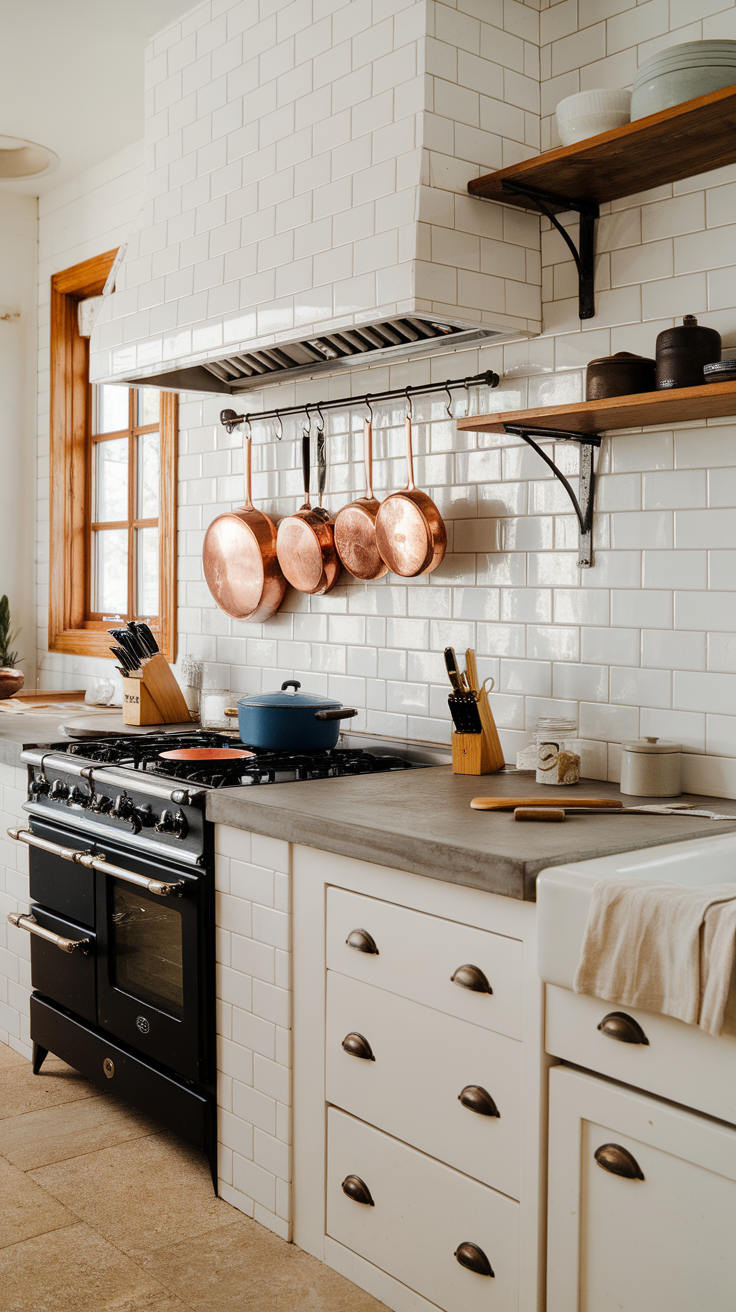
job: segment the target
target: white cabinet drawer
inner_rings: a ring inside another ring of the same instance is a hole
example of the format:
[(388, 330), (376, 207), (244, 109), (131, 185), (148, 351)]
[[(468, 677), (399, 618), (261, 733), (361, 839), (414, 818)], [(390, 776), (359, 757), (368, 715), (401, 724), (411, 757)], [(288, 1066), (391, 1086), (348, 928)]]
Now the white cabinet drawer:
[[(516, 1199), (519, 1195), (522, 1094), (522, 1044), (329, 970), (327, 983), (326, 1074), (327, 1100)], [(350, 1033), (360, 1036), (369, 1043), (374, 1059), (352, 1055), (343, 1048), (343, 1042)], [(459, 1100), (478, 1102), (484, 1092), (492, 1099), (500, 1116), (475, 1111)]]
[[(522, 945), (521, 941), (333, 887), (327, 893), (327, 967), (513, 1038), (522, 1037)], [(460, 966), (473, 965), (484, 974), (493, 993), (475, 991), (452, 982), (452, 977)], [(370, 935), (378, 952), (360, 951), (345, 941), (358, 929)]]
[[(546, 986), (546, 1049), (551, 1055), (736, 1124), (736, 1038), (724, 1035), (715, 1038), (694, 1027), (669, 1017), (620, 1006), (551, 985)], [(612, 1013), (630, 1018), (640, 1026), (648, 1044), (626, 1042), (608, 1036), (597, 1028)]]
[[(340, 1111), (331, 1108), (328, 1114), (327, 1234), (448, 1312), (514, 1312), (518, 1309), (519, 1220), (518, 1204)], [(461, 1243), (477, 1246), (487, 1258), (493, 1277), (462, 1267), (454, 1255)], [(341, 1186), (350, 1175), (367, 1185), (373, 1205), (348, 1197)]]
[(736, 1212), (736, 1133), (732, 1128), (603, 1080), (559, 1067), (550, 1071), (549, 1174), (548, 1312), (698, 1312), (732, 1312), (736, 1303), (736, 1247), (733, 1241), (733, 1219)]

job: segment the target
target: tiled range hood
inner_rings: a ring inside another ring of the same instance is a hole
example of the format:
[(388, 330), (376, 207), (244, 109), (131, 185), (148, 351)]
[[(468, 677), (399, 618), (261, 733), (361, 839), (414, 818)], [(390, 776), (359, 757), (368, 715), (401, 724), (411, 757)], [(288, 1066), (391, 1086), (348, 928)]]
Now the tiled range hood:
[(528, 43), (435, 0), (351, 0), (314, 7), (292, 0), (258, 23), (254, 5), (236, 0), (212, 18), (209, 3), (198, 8), (149, 46), (146, 138), (147, 200), (92, 335), (91, 374), (94, 381), (148, 382), (174, 389), (240, 393), (278, 378), (306, 376), (461, 343), (529, 335), (541, 331), (538, 219), (467, 195), (468, 179), (534, 152), (503, 132), (511, 121), (530, 123), (535, 114), (508, 101), (528, 98), (533, 80), (518, 74), (516, 87), (496, 59), (498, 43), (523, 52)]

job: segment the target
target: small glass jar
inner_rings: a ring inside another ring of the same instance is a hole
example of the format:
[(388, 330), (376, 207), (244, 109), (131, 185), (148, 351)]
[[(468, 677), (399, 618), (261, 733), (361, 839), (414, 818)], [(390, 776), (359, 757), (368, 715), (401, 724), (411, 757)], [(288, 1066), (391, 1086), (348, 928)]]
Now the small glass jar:
[(536, 772), (536, 783), (557, 786), (570, 786), (580, 781), (580, 754), (576, 751), (577, 743), (577, 724), (575, 720), (567, 718), (543, 717), (538, 720), (534, 733), (534, 740), (537, 749)]
[(231, 705), (231, 694), (228, 690), (213, 688), (202, 688), (199, 696), (200, 716), (200, 724), (202, 729), (210, 729), (215, 730), (232, 729), (232, 723), (225, 715), (225, 709)]

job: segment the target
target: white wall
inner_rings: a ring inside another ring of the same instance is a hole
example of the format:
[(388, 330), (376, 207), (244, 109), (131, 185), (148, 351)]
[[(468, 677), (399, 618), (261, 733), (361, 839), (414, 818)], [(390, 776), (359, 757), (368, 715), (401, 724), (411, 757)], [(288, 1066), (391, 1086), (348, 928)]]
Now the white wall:
[(12, 649), (19, 650), (27, 687), (35, 686), (34, 536), (33, 526), (36, 489), (34, 473), (35, 446), (34, 417), (35, 378), (34, 359), (36, 333), (37, 199), (2, 189), (0, 193), (0, 397), (0, 471), (0, 595), (8, 594), (13, 628), (22, 630)]
[[(580, 572), (576, 565), (576, 525), (564, 493), (533, 454), (507, 437), (458, 435), (438, 399), (417, 404), (417, 474), (448, 518), (449, 548), (445, 562), (429, 579), (388, 579), (368, 588), (345, 577), (325, 599), (288, 595), (280, 614), (263, 627), (231, 622), (214, 607), (201, 575), (203, 533), (213, 516), (242, 497), (240, 436), (228, 437), (216, 421), (222, 398), (182, 398), (180, 450), (180, 649), (212, 661), (211, 681), (241, 691), (273, 686), (289, 675), (361, 708), (360, 725), (376, 731), (445, 741), (450, 733), (441, 651), (445, 644), (477, 647), (482, 672), (497, 678), (494, 708), (511, 759), (540, 714), (569, 709), (579, 714), (588, 774), (617, 779), (620, 741), (641, 732), (677, 738), (685, 744), (687, 786), (736, 796), (736, 599), (734, 592), (736, 509), (736, 426), (728, 421), (609, 436), (600, 451), (595, 569)], [(500, 391), (472, 399), (475, 408), (508, 408), (582, 397), (587, 360), (622, 348), (652, 354), (657, 332), (688, 311), (720, 330), (727, 348), (736, 349), (733, 201), (736, 167), (606, 205), (598, 230), (597, 315), (580, 327), (572, 262), (558, 233), (542, 233), (545, 333), (532, 341), (449, 354), (427, 361), (278, 389), (278, 404), (473, 373), (491, 365), (504, 375)], [(597, 21), (578, 32), (576, 0), (564, 0), (541, 11), (545, 109), (577, 85), (624, 82), (661, 41), (736, 34), (735, 5), (670, 35), (662, 0), (633, 7), (617, 0), (580, 4), (584, 22), (594, 13)], [(103, 184), (80, 179), (73, 196), (46, 195), (41, 212), (42, 294), (49, 271), (113, 244), (137, 209), (141, 175), (117, 159)], [(255, 494), (277, 513), (287, 513), (301, 501), (296, 424), (280, 444), (273, 428), (256, 432)], [(361, 417), (331, 413), (329, 505), (333, 511), (361, 489)], [(376, 488), (380, 491), (401, 485), (402, 415), (399, 408), (377, 413)], [(90, 661), (45, 657), (47, 671), (92, 671)], [(539, 18), (531, 5), (510, 5), (526, 35)], [(577, 453), (557, 443), (556, 456), (568, 473), (575, 472)], [(273, 391), (250, 395), (249, 407), (275, 404)], [(548, 81), (559, 67), (573, 71), (556, 89)], [(478, 200), (479, 213), (504, 208)], [(39, 590), (40, 623), (45, 624), (45, 598)], [(457, 7), (474, 13), (473, 0)]]

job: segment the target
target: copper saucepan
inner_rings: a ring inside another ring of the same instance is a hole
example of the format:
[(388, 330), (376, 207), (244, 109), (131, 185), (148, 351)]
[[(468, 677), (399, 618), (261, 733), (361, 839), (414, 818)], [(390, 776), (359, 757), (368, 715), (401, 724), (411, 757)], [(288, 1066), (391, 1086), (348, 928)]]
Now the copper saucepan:
[[(310, 432), (305, 428), (302, 440), (302, 457), (304, 480), (305, 503), (298, 512), (282, 520), (277, 530), (277, 550), (280, 567), (289, 583), (298, 590), (310, 595), (323, 595), (332, 589), (337, 581), (341, 567), (334, 540), (334, 526), (329, 517), (329, 513), (320, 506), (312, 508), (310, 502)], [(326, 472), (324, 453), (324, 433), (321, 428), (317, 433), (319, 480), (319, 498), (321, 502)]]
[(442, 562), (447, 544), (446, 529), (438, 508), (428, 495), (416, 488), (413, 471), (411, 410), (405, 420), (406, 434), (407, 484), (405, 489), (391, 494), (381, 503), (376, 516), (376, 539), (379, 552), (389, 570), (400, 576), (411, 577), (431, 572)]
[(232, 618), (260, 622), (267, 620), (278, 610), (285, 593), (287, 585), (279, 564), (276, 548), (277, 529), (270, 517), (253, 506), (251, 494), (251, 438), (248, 432), (244, 445), (245, 485), (245, 502), (242, 508), (218, 516), (210, 525), (205, 535), (203, 550), (203, 565), (206, 582), (217, 605)]
[(380, 504), (373, 494), (372, 481), (372, 416), (364, 424), (364, 456), (366, 487), (365, 496), (356, 499), (337, 513), (334, 526), (335, 545), (342, 564), (354, 577), (368, 581), (376, 580), (388, 573), (388, 567), (380, 555), (376, 540), (376, 518)]

